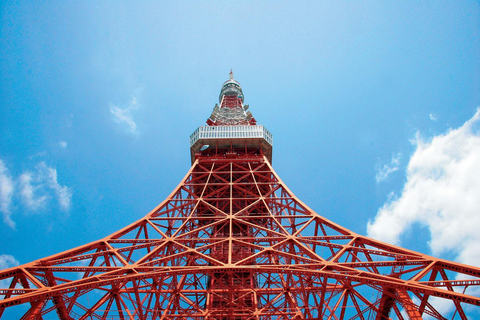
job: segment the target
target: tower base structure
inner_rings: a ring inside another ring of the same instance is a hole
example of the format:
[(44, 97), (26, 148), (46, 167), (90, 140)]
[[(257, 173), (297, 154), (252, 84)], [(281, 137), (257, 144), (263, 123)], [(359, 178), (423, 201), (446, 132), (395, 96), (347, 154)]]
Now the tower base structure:
[(188, 173), (168, 198), (142, 219), (103, 239), (35, 262), (2, 271), (0, 279), (10, 282), (7, 288), (0, 289), (0, 315), (9, 307), (21, 304), (27, 305), (24, 319), (51, 319), (56, 316), (61, 319), (422, 319), (427, 315), (435, 319), (446, 319), (435, 305), (440, 301), (443, 311), (447, 303), (455, 310), (455, 318), (466, 319), (465, 308), (469, 305), (480, 306), (480, 297), (468, 294), (467, 287), (480, 285), (480, 272), (477, 268), (439, 259), (374, 240), (354, 233), (318, 215), (294, 196), (277, 175), (264, 155), (243, 153), (231, 158), (225, 155), (198, 156)]

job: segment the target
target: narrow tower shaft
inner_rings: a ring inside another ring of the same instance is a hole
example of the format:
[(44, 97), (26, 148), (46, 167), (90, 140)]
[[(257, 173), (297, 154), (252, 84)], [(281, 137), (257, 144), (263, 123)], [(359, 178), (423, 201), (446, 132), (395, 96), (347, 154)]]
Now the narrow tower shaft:
[[(265, 213), (253, 210), (250, 214), (260, 217), (248, 223), (237, 220), (229, 219), (221, 223), (215, 224), (213, 219), (203, 219), (217, 215), (210, 208), (219, 208), (233, 217), (247, 207), (247, 200), (249, 196), (243, 190), (233, 187), (233, 183), (247, 170), (251, 169), (251, 162), (265, 162), (265, 153), (271, 162), (272, 146), (272, 136), (263, 126), (258, 126), (247, 106), (243, 104), (244, 98), (241, 86), (233, 77), (233, 72), (230, 72), (230, 79), (223, 84), (219, 98), (220, 105), (215, 106), (206, 126), (201, 127), (195, 131), (191, 138), (192, 161), (197, 160), (199, 164), (207, 166), (225, 163), (231, 173), (223, 183), (213, 184), (210, 191), (216, 194), (214, 198), (203, 200), (211, 206), (197, 208), (197, 214), (202, 224), (214, 224), (209, 238), (226, 240), (212, 246), (211, 256), (217, 260), (228, 265), (234, 265), (254, 254), (254, 248), (241, 242), (233, 242), (233, 239), (244, 239), (244, 241), (254, 238), (254, 226), (262, 222), (261, 216)], [(207, 309), (214, 310), (217, 319), (241, 319), (252, 316), (255, 310), (255, 297), (253, 293), (258, 287), (257, 280), (253, 271), (247, 271), (227, 272), (220, 270), (211, 275), (208, 280)], [(250, 176), (243, 180), (243, 184), (255, 184)], [(198, 197), (203, 197), (203, 189), (198, 189), (196, 193)], [(225, 181), (229, 184), (230, 188), (225, 188)], [(255, 265), (254, 261), (250, 261), (249, 265)], [(239, 169), (234, 167), (242, 167), (240, 171), (236, 173)]]

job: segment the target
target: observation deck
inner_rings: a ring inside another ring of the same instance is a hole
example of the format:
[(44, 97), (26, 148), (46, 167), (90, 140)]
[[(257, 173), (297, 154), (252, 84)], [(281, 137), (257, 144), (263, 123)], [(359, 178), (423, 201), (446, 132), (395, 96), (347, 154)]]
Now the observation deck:
[(196, 155), (209, 149), (215, 151), (227, 149), (232, 151), (250, 149), (257, 149), (266, 156), (270, 163), (272, 162), (273, 135), (262, 125), (231, 125), (227, 126), (200, 126), (191, 134), (190, 139), (191, 159), (193, 164)]
[(273, 136), (264, 126), (256, 124), (256, 120), (248, 109), (249, 105), (244, 105), (244, 98), (242, 89), (239, 83), (235, 80), (231, 70), (229, 79), (222, 86), (219, 98), (220, 105), (216, 104), (207, 122), (207, 126), (200, 126), (190, 137), (191, 160), (193, 165), (197, 157), (208, 157), (213, 156), (226, 158), (247, 155), (254, 156), (265, 155), (271, 164), (272, 158)]

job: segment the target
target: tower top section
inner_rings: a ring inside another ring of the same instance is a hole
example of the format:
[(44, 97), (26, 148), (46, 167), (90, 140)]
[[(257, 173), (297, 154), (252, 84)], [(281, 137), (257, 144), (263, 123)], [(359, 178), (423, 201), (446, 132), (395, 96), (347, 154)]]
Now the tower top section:
[(250, 111), (247, 111), (249, 107), (248, 105), (244, 105), (244, 95), (241, 86), (238, 81), (234, 80), (233, 71), (230, 71), (229, 80), (225, 81), (222, 86), (219, 97), (219, 104), (215, 105), (211, 115), (207, 121), (208, 126), (242, 125), (255, 125), (256, 121), (253, 117)]
[(273, 135), (264, 127), (256, 124), (256, 121), (249, 109), (249, 105), (244, 105), (244, 96), (240, 83), (234, 79), (233, 72), (230, 70), (229, 79), (223, 83), (220, 93), (219, 100), (219, 104), (216, 104), (210, 116), (206, 122), (208, 126), (200, 126), (190, 137), (192, 164), (197, 157), (206, 156), (214, 156), (218, 157), (223, 155), (231, 157), (237, 155), (265, 155), (270, 162), (272, 157)]
[(235, 97), (240, 98), (243, 104), (244, 101), (242, 89), (239, 83), (235, 80), (234, 79), (233, 71), (231, 69), (229, 76), (229, 80), (225, 81), (222, 87), (219, 97), (219, 103), (221, 104), (224, 96)]

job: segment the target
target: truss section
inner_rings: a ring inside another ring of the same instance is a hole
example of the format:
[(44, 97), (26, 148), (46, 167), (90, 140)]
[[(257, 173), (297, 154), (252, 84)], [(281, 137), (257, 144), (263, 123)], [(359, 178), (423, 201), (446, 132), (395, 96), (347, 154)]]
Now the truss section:
[(439, 259), (359, 235), (317, 214), (297, 198), (280, 179), (263, 155), (250, 155), (229, 159), (211, 156), (198, 157), (183, 180), (163, 202), (143, 218), (105, 238), (68, 251), (0, 272), (0, 316), (8, 317), (10, 308), (24, 309), (24, 319), (227, 319), (424, 319), (468, 319), (467, 312), (478, 312), (480, 276), (479, 268)]

